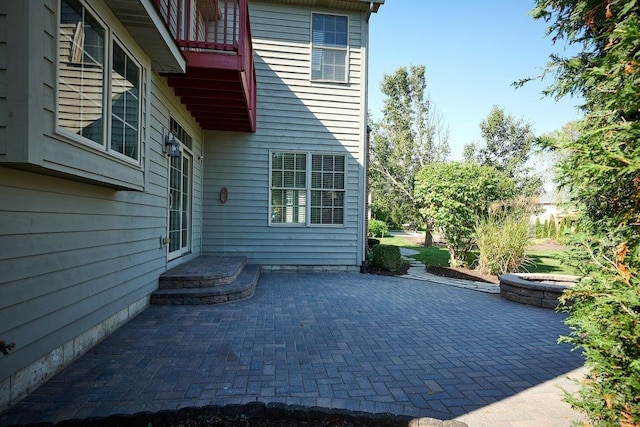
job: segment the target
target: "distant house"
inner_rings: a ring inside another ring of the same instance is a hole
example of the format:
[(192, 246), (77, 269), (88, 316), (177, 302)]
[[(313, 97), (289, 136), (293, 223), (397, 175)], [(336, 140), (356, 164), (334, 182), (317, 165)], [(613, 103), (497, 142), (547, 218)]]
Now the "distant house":
[(541, 195), (535, 203), (534, 212), (530, 218), (530, 223), (533, 227), (538, 220), (541, 224), (554, 222), (557, 228), (559, 225), (559, 221), (565, 218), (569, 218), (573, 216), (573, 211), (567, 208), (563, 197), (561, 194), (546, 192)]
[(0, 410), (4, 409), (146, 307), (162, 273), (203, 254), (221, 255), (240, 254), (264, 269), (359, 270), (365, 255), (368, 19), (385, 0), (0, 0), (0, 341), (16, 345), (7, 355), (0, 353)]

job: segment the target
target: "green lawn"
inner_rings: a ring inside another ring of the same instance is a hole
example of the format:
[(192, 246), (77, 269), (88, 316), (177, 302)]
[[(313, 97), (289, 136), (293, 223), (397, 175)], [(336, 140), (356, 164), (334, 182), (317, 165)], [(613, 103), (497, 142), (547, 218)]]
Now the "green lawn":
[[(529, 250), (525, 253), (532, 261), (522, 270), (531, 273), (546, 273), (569, 274), (575, 274), (575, 270), (562, 259), (565, 253), (565, 250)], [(449, 253), (445, 247), (434, 247), (426, 248), (422, 246), (409, 243), (402, 236), (392, 236), (381, 239), (381, 243), (415, 250), (420, 253), (411, 257), (427, 265), (448, 267), (449, 263)]]
[(525, 253), (531, 259), (532, 265), (526, 267), (527, 272), (534, 273), (548, 273), (567, 274), (571, 275), (576, 274), (574, 267), (570, 265), (563, 259), (566, 253), (564, 250), (530, 250)]

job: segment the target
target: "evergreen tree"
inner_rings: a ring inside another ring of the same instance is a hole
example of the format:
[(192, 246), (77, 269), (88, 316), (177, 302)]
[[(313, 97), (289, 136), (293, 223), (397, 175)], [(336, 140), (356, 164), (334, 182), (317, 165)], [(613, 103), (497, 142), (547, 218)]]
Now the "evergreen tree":
[(566, 321), (572, 332), (562, 339), (583, 350), (589, 372), (578, 393), (569, 399), (571, 404), (585, 412), (591, 425), (632, 427), (640, 425), (640, 90), (640, 3), (636, 0), (537, 0), (533, 16), (547, 21), (554, 41), (562, 41), (580, 48), (579, 53), (567, 58), (553, 54), (544, 74), (554, 75), (555, 81), (545, 92), (549, 96), (560, 97), (570, 94), (580, 95), (584, 100), (585, 117), (578, 125), (579, 136), (573, 140), (547, 138), (541, 142), (547, 148), (561, 154), (558, 170), (560, 183), (569, 188), (571, 198), (580, 210), (575, 260), (583, 277), (573, 290), (566, 292), (564, 298), (572, 303), (564, 307), (570, 314)]
[(557, 235), (558, 233), (558, 238), (560, 239), (564, 238), (566, 231), (566, 218), (562, 218), (559, 222), (558, 230)]
[(556, 220), (554, 216), (550, 214), (549, 223), (549, 233), (548, 237), (554, 241), (557, 237), (557, 231)]
[(540, 217), (536, 217), (535, 225), (534, 230), (534, 236), (537, 240), (538, 239), (542, 238), (542, 224), (540, 220)]

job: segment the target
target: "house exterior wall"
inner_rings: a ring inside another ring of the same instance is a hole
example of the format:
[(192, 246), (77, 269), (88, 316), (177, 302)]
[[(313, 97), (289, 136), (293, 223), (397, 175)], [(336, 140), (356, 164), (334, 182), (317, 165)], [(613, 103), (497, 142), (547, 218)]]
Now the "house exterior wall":
[[(204, 132), (167, 85), (167, 79), (152, 70), (154, 46), (140, 46), (102, 0), (84, 1), (142, 67), (141, 104), (141, 144), (139, 161), (129, 162), (62, 133), (56, 126), (58, 103), (58, 0), (0, 0), (0, 245), (0, 340), (16, 345), (8, 355), (0, 355), (0, 411), (22, 397), (145, 308), (161, 273), (202, 253), (243, 255), (267, 268), (358, 269), (364, 257), (366, 71), (367, 15), (354, 12), (304, 8), (257, 0), (249, 2), (258, 79), (258, 133)], [(297, 226), (269, 225), (270, 157), (272, 151), (340, 154), (346, 157), (345, 220), (341, 226)], [(192, 159), (190, 250), (180, 258), (170, 259), (164, 239), (168, 232), (169, 160), (162, 150), (172, 117), (193, 137), (192, 149), (183, 148)], [(310, 31), (312, 11), (349, 16), (349, 78), (347, 83), (310, 83)], [(220, 188), (228, 188), (228, 202), (220, 201)]]
[[(202, 163), (194, 161), (192, 191), (192, 253), (168, 263), (167, 246), (161, 243), (161, 238), (167, 236), (168, 160), (163, 151), (163, 142), (172, 116), (193, 136), (193, 156), (196, 161), (202, 154), (202, 131), (167, 87), (166, 79), (151, 70), (151, 60), (126, 32), (104, 4), (98, 1), (90, 2), (108, 27), (118, 28), (118, 38), (143, 66), (142, 105), (142, 140), (140, 165), (102, 168), (103, 163), (123, 164), (80, 144), (71, 142), (55, 130), (57, 69), (56, 65), (57, 1), (0, 0), (0, 340), (15, 344), (15, 349), (7, 355), (0, 355), (0, 411), (30, 391), (147, 306), (150, 293), (157, 289), (159, 275), (172, 266), (197, 256), (201, 246), (202, 190)], [(8, 144), (13, 145), (7, 151), (19, 157), (2, 163), (2, 148)], [(61, 167), (42, 168), (43, 163), (56, 163)], [(39, 154), (28, 153), (17, 153), (24, 147)], [(24, 43), (38, 48), (24, 51)], [(97, 174), (118, 174), (102, 179)], [(20, 78), (21, 71), (29, 77)]]
[[(364, 14), (272, 4), (251, 0), (250, 9), (253, 42), (257, 76), (257, 132), (250, 135), (208, 131), (205, 135), (204, 216), (203, 252), (218, 254), (240, 253), (247, 256), (249, 261), (272, 269), (358, 269), (363, 259), (364, 221), (364, 143), (366, 135), (366, 66), (367, 22)], [(344, 226), (294, 226), (269, 224), (270, 155), (272, 151), (346, 154), (346, 203)], [(347, 83), (322, 83), (310, 81), (311, 50), (310, 37), (312, 12), (346, 15), (349, 19), (349, 78)], [(220, 203), (219, 192), (224, 186), (228, 191), (228, 201)]]
[(6, 61), (7, 55), (7, 27), (6, 4), (0, 2), (0, 159), (6, 154), (6, 126), (7, 110), (6, 101), (7, 79)]

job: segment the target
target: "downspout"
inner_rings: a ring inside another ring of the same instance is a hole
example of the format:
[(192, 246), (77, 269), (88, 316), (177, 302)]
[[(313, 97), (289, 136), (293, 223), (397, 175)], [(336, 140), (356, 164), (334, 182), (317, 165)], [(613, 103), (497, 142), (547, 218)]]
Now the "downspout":
[(368, 174), (369, 166), (370, 136), (371, 128), (367, 122), (368, 116), (368, 75), (369, 71), (368, 67), (369, 61), (369, 20), (373, 11), (373, 2), (369, 2), (369, 10), (365, 15), (366, 36), (364, 45), (365, 55), (365, 64), (364, 83), (363, 81), (365, 95), (363, 104), (364, 116), (364, 126), (365, 135), (363, 159), (364, 181), (365, 185), (362, 193), (363, 201), (363, 209), (362, 213), (364, 217), (362, 222), (363, 226), (363, 235), (362, 248), (363, 252), (361, 268), (361, 273), (367, 273), (367, 267), (368, 237), (369, 201), (369, 178)]
[(370, 138), (371, 128), (367, 122), (366, 127), (365, 147), (364, 164), (365, 184), (364, 193), (364, 243), (363, 241), (364, 252), (361, 270), (362, 274), (367, 272), (367, 261), (366, 257), (369, 249), (368, 238), (368, 224), (370, 216), (370, 207), (369, 178), (368, 174), (370, 158)]

